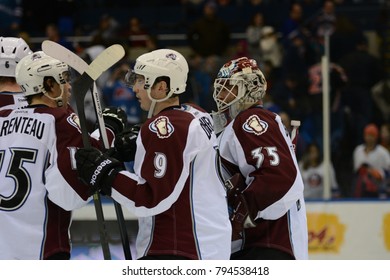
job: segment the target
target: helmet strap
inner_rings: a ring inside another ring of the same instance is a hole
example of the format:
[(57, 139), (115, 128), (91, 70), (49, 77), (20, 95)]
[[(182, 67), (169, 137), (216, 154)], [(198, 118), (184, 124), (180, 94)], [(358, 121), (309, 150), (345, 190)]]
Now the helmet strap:
[(42, 91), (44, 95), (50, 99), (55, 101), (57, 105), (57, 107), (62, 107), (63, 105), (63, 101), (64, 87), (65, 85), (64, 84), (60, 84), (61, 94), (57, 97), (52, 97), (48, 94), (46, 90), (43, 89)]
[(152, 117), (154, 112), (155, 106), (157, 102), (154, 100), (152, 100), (150, 110), (149, 108), (147, 119), (148, 117), (148, 119)]
[(167, 100), (173, 95), (172, 91), (169, 92), (166, 97), (162, 98), (163, 99), (158, 99), (152, 98), (151, 93), (151, 87), (147, 88), (149, 89), (146, 89), (148, 97), (152, 102), (151, 105), (150, 109), (149, 109), (147, 118), (151, 118), (153, 116), (155, 108), (157, 102), (162, 102)]

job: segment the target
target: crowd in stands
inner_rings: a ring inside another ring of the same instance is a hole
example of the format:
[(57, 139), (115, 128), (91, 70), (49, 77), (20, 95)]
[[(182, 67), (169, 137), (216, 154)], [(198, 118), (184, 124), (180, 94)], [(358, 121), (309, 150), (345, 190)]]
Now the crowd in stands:
[[(321, 57), (329, 50), (330, 60), (330, 104), (332, 189), (334, 198), (357, 196), (355, 188), (358, 176), (366, 171), (356, 164), (356, 149), (367, 142), (367, 129), (372, 133), (375, 143), (383, 143), (385, 149), (381, 153), (389, 154), (389, 143), (384, 140), (390, 124), (390, 87), (389, 76), (385, 68), (385, 51), (380, 47), (380, 56), (370, 53), (368, 39), (359, 21), (340, 11), (348, 7), (358, 7), (363, 4), (370, 5), (377, 8), (374, 30), (380, 43), (388, 19), (386, 1), (336, 0), (224, 0), (138, 1), (68, 1), (71, 7), (58, 12), (57, 18), (49, 17), (52, 21), (43, 23), (39, 15), (30, 15), (35, 9), (26, 3), (23, 17), (18, 18), (17, 23), (2, 28), (3, 36), (21, 36), (29, 42), (29, 36), (42, 36), (61, 43), (89, 60), (100, 50), (113, 43), (121, 43), (128, 51), (127, 60), (120, 64), (99, 83), (106, 105), (123, 105), (129, 115), (129, 122), (136, 123), (143, 119), (134, 96), (122, 81), (125, 65), (133, 64), (132, 58), (143, 52), (165, 47), (178, 48), (188, 59), (190, 66), (190, 75), (187, 89), (191, 94), (188, 100), (197, 103), (210, 112), (214, 110), (212, 99), (213, 82), (218, 70), (226, 59), (245, 56), (256, 59), (268, 82), (268, 86), (265, 107), (290, 119), (301, 120), (300, 137), (297, 153), (307, 185), (322, 188), (323, 183), (322, 164), (323, 134)], [(375, 196), (383, 198), (388, 190), (390, 163), (377, 168), (384, 187)], [(180, 43), (160, 40), (161, 33), (180, 34), (185, 35)], [(90, 36), (87, 42), (67, 40), (68, 36)], [(321, 198), (322, 191), (317, 191), (312, 198)], [(33, 16), (37, 21), (30, 25)], [(38, 8), (46, 2), (42, 0)], [(363, 153), (369, 152), (360, 147)], [(93, 10), (96, 14), (87, 14)]]

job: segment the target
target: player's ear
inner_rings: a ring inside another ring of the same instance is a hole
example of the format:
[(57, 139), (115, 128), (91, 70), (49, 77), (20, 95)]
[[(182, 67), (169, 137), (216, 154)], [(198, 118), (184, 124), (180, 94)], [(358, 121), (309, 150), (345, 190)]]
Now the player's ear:
[(52, 91), (52, 89), (54, 86), (56, 82), (52, 77), (46, 77), (45, 76), (43, 85), (45, 90), (48, 91)]

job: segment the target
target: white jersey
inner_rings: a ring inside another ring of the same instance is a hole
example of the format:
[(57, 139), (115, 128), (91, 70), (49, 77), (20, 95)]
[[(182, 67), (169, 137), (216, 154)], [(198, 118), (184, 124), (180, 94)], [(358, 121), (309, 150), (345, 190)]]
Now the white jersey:
[(360, 168), (362, 164), (366, 164), (371, 167), (377, 169), (381, 174), (384, 178), (386, 172), (390, 171), (390, 154), (387, 149), (380, 145), (376, 145), (376, 147), (371, 151), (369, 153), (365, 152), (365, 144), (361, 144), (356, 147), (353, 153), (354, 172)]
[(184, 106), (167, 108), (152, 118), (148, 119), (142, 127), (137, 140), (137, 149), (134, 168), (136, 174), (123, 171), (117, 176), (113, 184), (112, 197), (139, 217), (139, 230), (136, 243), (137, 249), (137, 257), (156, 255), (175, 255), (193, 259), (229, 259), (230, 255), (231, 226), (229, 221), (225, 189), (217, 173), (217, 144), (210, 115), (191, 106)]
[(0, 222), (1, 226), (0, 235), (0, 259), (44, 259), (57, 252), (70, 252), (69, 231), (71, 220), (71, 210), (85, 205), (88, 201), (87, 187), (78, 180), (73, 155), (77, 147), (82, 147), (81, 133), (76, 122), (77, 116), (69, 110), (60, 108), (37, 107), (14, 110), (0, 110)]

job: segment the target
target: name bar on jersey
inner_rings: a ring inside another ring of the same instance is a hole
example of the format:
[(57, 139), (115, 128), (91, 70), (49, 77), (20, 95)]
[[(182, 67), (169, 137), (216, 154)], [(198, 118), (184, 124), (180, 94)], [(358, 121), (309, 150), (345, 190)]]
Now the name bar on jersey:
[(34, 118), (26, 117), (15, 117), (8, 120), (4, 120), (1, 126), (0, 133), (0, 137), (5, 136), (12, 133), (21, 133), (33, 136), (37, 138), (38, 139), (42, 139), (45, 125), (45, 123)]

